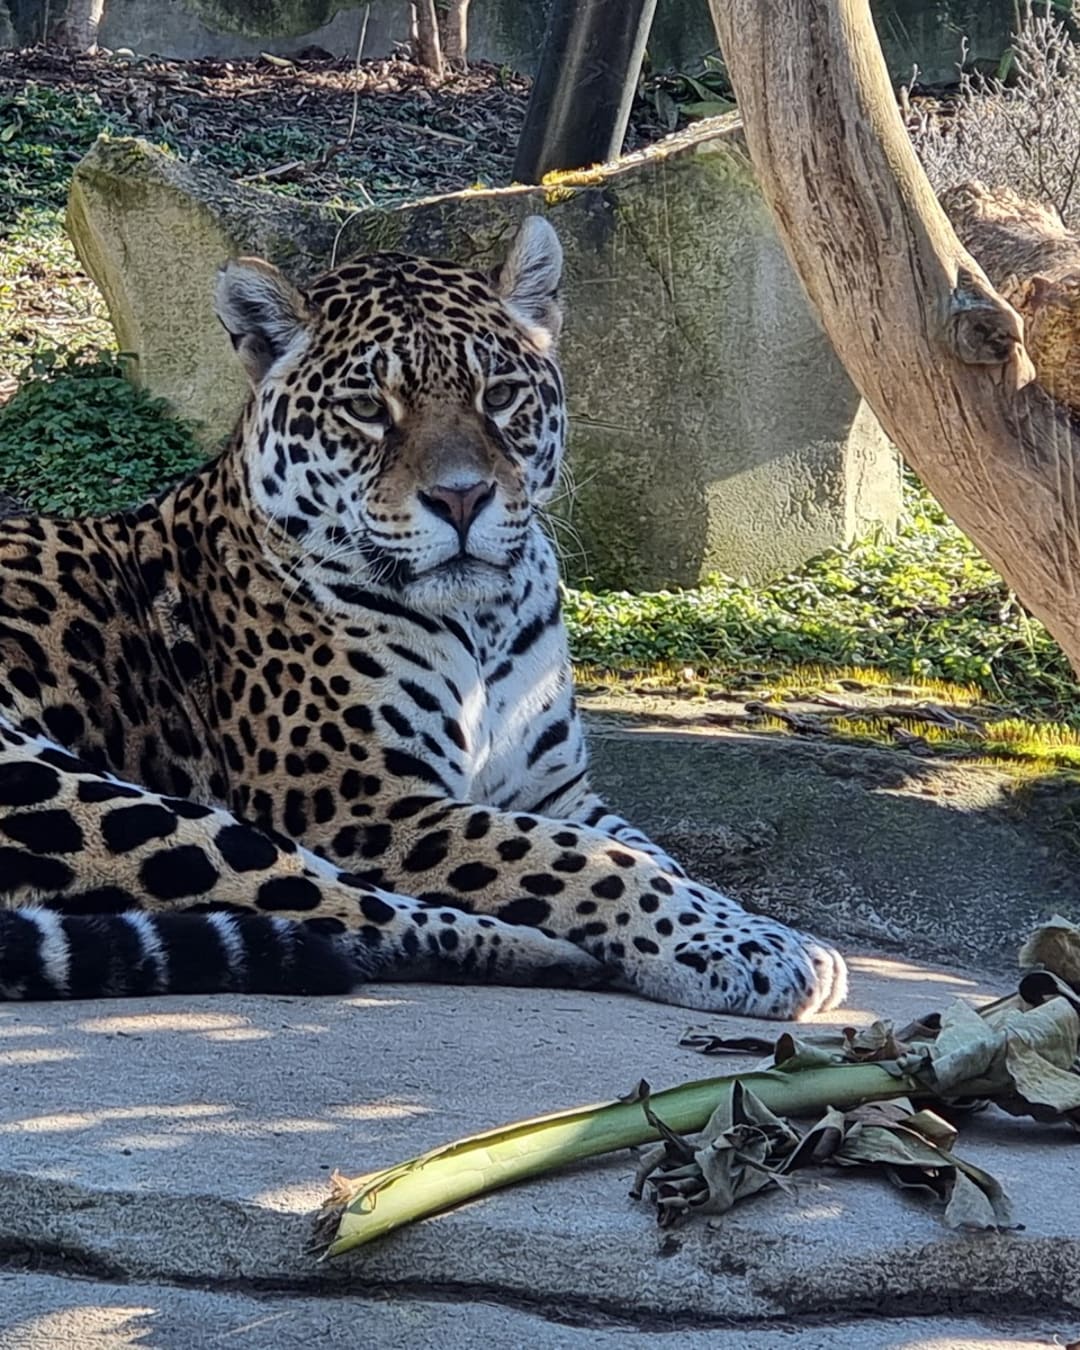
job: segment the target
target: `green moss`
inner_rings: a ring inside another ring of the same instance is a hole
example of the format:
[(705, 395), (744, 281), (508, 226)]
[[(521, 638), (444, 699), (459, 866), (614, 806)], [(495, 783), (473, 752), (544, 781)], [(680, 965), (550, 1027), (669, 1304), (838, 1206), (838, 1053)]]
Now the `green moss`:
[(755, 735), (895, 751), (913, 765), (922, 755), (1007, 770), (1018, 792), (1043, 779), (1080, 784), (1080, 726), (1009, 714), (978, 687), (934, 679), (900, 682), (883, 670), (864, 667), (794, 666), (764, 671), (733, 666), (710, 668), (661, 663), (635, 670), (612, 671), (585, 664), (576, 665), (576, 683), (584, 706), (601, 712), (640, 709), (644, 714), (723, 726), (745, 737)]
[[(369, 208), (355, 218), (354, 234), (347, 227), (342, 236), (350, 236), (355, 239), (358, 232), (362, 236), (363, 246), (369, 252), (384, 252), (400, 250), (402, 246), (404, 222), (404, 217), (399, 213), (392, 210)], [(350, 247), (350, 252), (357, 251)]]

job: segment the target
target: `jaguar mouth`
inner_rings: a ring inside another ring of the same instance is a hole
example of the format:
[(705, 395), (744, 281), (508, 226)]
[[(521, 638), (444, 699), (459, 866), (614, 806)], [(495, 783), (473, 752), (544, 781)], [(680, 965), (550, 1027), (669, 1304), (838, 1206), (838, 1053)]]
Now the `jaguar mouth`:
[(463, 552), (415, 574), (403, 589), (406, 602), (437, 612), (494, 602), (507, 591), (510, 570), (508, 566), (494, 564)]
[(493, 563), (464, 552), (420, 572), (414, 573), (415, 580), (436, 576), (451, 579), (458, 577), (472, 577), (488, 573), (502, 575), (508, 570), (506, 565)]

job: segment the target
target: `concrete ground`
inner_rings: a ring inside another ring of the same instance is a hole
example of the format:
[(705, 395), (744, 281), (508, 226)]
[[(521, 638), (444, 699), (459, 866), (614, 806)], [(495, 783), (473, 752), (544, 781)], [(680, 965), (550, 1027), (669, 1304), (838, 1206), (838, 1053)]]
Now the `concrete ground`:
[(0, 1329), (0, 1350), (118, 1350), (123, 1347), (163, 1350), (217, 1350), (227, 1347), (303, 1350), (341, 1347), (350, 1350), (415, 1350), (419, 1347), (455, 1350), (484, 1343), (493, 1347), (542, 1347), (546, 1350), (574, 1350), (585, 1346), (605, 1350), (736, 1350), (1002, 1350), (1030, 1350), (1055, 1344), (1038, 1320), (962, 1318), (863, 1319), (840, 1322), (774, 1322), (761, 1329), (638, 1330), (554, 1323), (524, 1311), (487, 1302), (448, 1302), (267, 1296), (263, 1297), (144, 1284), (121, 1285), (36, 1274), (0, 1274), (0, 1308), (4, 1309), (8, 1330)]
[[(989, 1114), (964, 1127), (963, 1154), (996, 1174), (1013, 1194), (1023, 1231), (989, 1235), (950, 1233), (930, 1205), (879, 1180), (831, 1173), (801, 1178), (794, 1192), (760, 1195), (712, 1227), (700, 1222), (660, 1234), (647, 1208), (627, 1198), (633, 1160), (625, 1154), (486, 1198), (333, 1262), (319, 1265), (307, 1251), (311, 1219), (333, 1169), (362, 1173), (487, 1125), (624, 1093), (644, 1075), (656, 1088), (744, 1065), (704, 1058), (676, 1044), (687, 1025), (762, 1031), (762, 1024), (700, 1015), (609, 994), (387, 985), (341, 999), (234, 998), (0, 1006), (0, 1350), (81, 1347), (342, 1346), (604, 1346), (647, 1336), (661, 1347), (912, 1347), (1064, 1345), (1080, 1337), (1080, 1151), (1070, 1131)], [(1007, 989), (1008, 982), (890, 959), (855, 957), (850, 1007), (831, 1021), (866, 1022), (874, 1012), (905, 1020), (961, 997), (975, 999)]]

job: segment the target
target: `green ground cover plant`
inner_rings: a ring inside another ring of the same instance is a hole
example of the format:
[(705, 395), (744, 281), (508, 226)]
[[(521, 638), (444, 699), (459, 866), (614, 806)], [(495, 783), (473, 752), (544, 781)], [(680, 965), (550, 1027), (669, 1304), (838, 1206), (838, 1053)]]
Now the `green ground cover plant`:
[(20, 87), (0, 90), (0, 179), (4, 189), (0, 196), (0, 228), (6, 232), (26, 209), (63, 208), (73, 168), (104, 130), (124, 131), (123, 124), (107, 114), (94, 94), (77, 91), (60, 91), (28, 81)]
[(74, 352), (112, 347), (113, 339), (100, 294), (82, 272), (63, 227), (63, 213), (72, 169), (103, 131), (125, 129), (117, 119), (108, 115), (93, 94), (80, 91), (60, 91), (29, 81), (0, 86), (0, 404), (11, 396), (22, 380), (30, 376), (34, 360), (57, 348)]
[(62, 515), (94, 514), (125, 508), (148, 498), (195, 467), (205, 456), (196, 444), (192, 427), (170, 416), (163, 400), (152, 398), (125, 379), (119, 358), (104, 354), (86, 360), (81, 354), (42, 352), (33, 360), (32, 375), (0, 412), (0, 487), (35, 512)]
[(907, 477), (904, 519), (894, 539), (881, 533), (844, 550), (831, 550), (796, 572), (763, 587), (719, 576), (692, 590), (639, 594), (574, 590), (567, 592), (567, 617), (577, 660), (602, 671), (636, 671), (661, 662), (672, 668), (690, 667), (710, 678), (756, 669), (769, 673), (808, 666), (870, 668), (900, 679), (969, 685), (1009, 707), (1052, 720), (1080, 725), (1074, 677), (1060, 649), (1042, 626), (1027, 613), (1000, 578), (913, 477)]

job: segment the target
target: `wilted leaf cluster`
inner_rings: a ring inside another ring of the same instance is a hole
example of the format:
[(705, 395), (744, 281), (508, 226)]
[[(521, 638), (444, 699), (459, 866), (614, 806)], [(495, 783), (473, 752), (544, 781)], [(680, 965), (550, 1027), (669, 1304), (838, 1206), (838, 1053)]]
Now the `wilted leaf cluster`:
[[(954, 1227), (999, 1228), (1013, 1224), (1011, 1202), (993, 1176), (956, 1156), (957, 1126), (942, 1116), (992, 1104), (1013, 1115), (1080, 1125), (1080, 928), (1059, 915), (1035, 931), (1022, 946), (1021, 963), (1029, 968), (1016, 993), (977, 1010), (959, 1000), (942, 1016), (932, 1014), (899, 1030), (885, 1021), (799, 1039), (785, 1032), (775, 1042), (764, 1067), (794, 1077), (809, 1070), (833, 1070), (835, 1090), (839, 1095), (846, 1066), (873, 1063), (910, 1088), (910, 1097), (870, 1101), (841, 1112), (830, 1105), (809, 1128), (771, 1110), (742, 1082), (734, 1078), (703, 1130), (693, 1137), (673, 1131), (649, 1106), (647, 1084), (639, 1087), (644, 1109), (664, 1142), (642, 1154), (632, 1194), (639, 1199), (647, 1189), (662, 1227), (695, 1213), (719, 1215), (757, 1191), (783, 1184), (797, 1171), (810, 1166), (879, 1167), (897, 1185), (922, 1189), (945, 1203), (944, 1222)], [(693, 1033), (681, 1043), (709, 1055), (761, 1050), (762, 1040)]]
[(769, 1110), (749, 1089), (736, 1080), (702, 1132), (694, 1140), (679, 1136), (650, 1114), (665, 1141), (642, 1155), (631, 1195), (640, 1199), (647, 1188), (663, 1228), (694, 1214), (721, 1216), (738, 1202), (762, 1190), (788, 1184), (795, 1173), (808, 1167), (878, 1167), (898, 1186), (921, 1189), (945, 1203), (944, 1221), (952, 1227), (1002, 1228), (1014, 1225), (1011, 1204), (998, 1182), (986, 1172), (958, 1158), (952, 1151), (958, 1130), (930, 1109), (916, 1109), (907, 1098), (867, 1103), (844, 1112), (831, 1107), (810, 1128), (800, 1128)]

